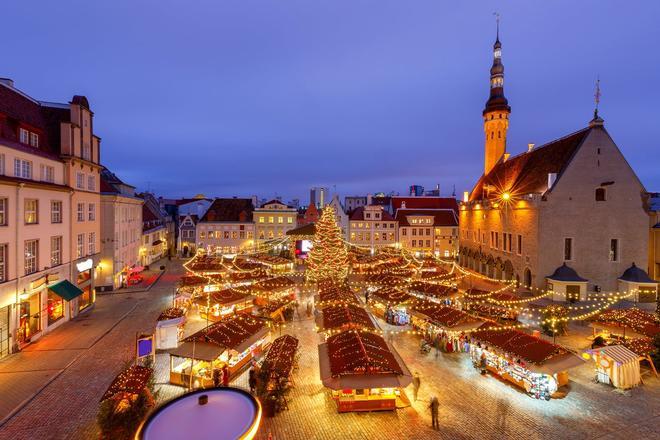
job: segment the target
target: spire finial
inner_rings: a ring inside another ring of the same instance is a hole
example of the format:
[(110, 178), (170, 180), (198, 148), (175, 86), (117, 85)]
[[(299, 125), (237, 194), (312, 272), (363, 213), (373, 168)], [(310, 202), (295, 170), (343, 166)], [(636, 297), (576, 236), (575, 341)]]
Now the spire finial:
[(600, 101), (601, 94), (600, 87), (600, 83), (599, 74), (597, 77), (594, 96), (595, 102), (594, 119), (598, 119), (598, 109)]
[(496, 18), (496, 41), (499, 41), (499, 30), (500, 16), (499, 12), (494, 12), (493, 14)]

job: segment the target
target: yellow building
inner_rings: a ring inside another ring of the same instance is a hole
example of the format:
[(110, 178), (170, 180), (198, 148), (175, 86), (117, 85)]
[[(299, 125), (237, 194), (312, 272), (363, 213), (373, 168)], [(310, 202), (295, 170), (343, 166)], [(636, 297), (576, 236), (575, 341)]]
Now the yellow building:
[(256, 231), (256, 239), (260, 242), (276, 239), (283, 239), (288, 231), (296, 228), (297, 209), (290, 207), (278, 200), (274, 199), (255, 209), (253, 214)]

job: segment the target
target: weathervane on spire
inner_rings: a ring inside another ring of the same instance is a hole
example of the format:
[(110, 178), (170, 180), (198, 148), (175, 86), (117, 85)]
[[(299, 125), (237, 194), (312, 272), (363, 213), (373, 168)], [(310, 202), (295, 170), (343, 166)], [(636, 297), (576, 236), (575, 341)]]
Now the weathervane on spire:
[(594, 119), (598, 118), (598, 108), (600, 101), (601, 94), (600, 87), (600, 80), (598, 75), (596, 83), (594, 96), (595, 100), (595, 104)]
[(500, 13), (498, 12), (494, 12), (493, 14), (496, 18), (496, 39), (499, 40), (499, 29), (500, 17)]

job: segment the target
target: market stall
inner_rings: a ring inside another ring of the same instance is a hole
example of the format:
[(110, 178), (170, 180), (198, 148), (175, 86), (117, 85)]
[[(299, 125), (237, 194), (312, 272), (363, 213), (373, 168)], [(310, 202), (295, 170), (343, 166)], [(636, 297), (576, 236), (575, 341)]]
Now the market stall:
[(290, 335), (283, 335), (273, 341), (265, 356), (261, 366), (262, 370), (267, 370), (270, 380), (276, 380), (283, 378), (288, 379), (295, 364), (299, 343), (298, 339)]
[(294, 264), (290, 259), (274, 255), (264, 254), (256, 254), (248, 257), (248, 261), (260, 264), (267, 268), (271, 273), (276, 273), (289, 272), (293, 270)]
[(295, 300), (295, 281), (283, 276), (276, 277), (265, 279), (246, 287), (247, 292), (248, 291), (256, 297), (255, 302), (256, 305), (265, 305), (272, 301), (285, 300), (283, 299)]
[(155, 345), (156, 349), (168, 349), (177, 347), (179, 340), (183, 333), (183, 329), (186, 319), (185, 314), (185, 310), (177, 307), (173, 307), (167, 309), (160, 314), (157, 320), (155, 335)]
[(239, 289), (230, 288), (218, 291), (208, 292), (196, 297), (192, 301), (202, 319), (221, 320), (236, 314), (247, 314), (251, 313), (253, 306), (254, 296), (250, 295)]
[(488, 329), (471, 332), (470, 353), (473, 362), (478, 365), (482, 362), (482, 356), (486, 363), (486, 369), (492, 373), (520, 387), (533, 397), (548, 400), (556, 393), (558, 389), (568, 383), (568, 370), (582, 364), (584, 360), (560, 346), (520, 331), (511, 329)]
[(359, 303), (354, 291), (346, 284), (326, 284), (324, 285), (319, 285), (319, 293), (314, 296), (314, 303), (317, 308), (322, 308), (330, 305), (349, 304), (357, 304)]
[(416, 299), (404, 291), (400, 289), (388, 287), (382, 287), (371, 292), (369, 296), (371, 305), (377, 315), (381, 317), (388, 323), (394, 325), (407, 325), (410, 321), (409, 308)]
[(394, 410), (398, 405), (402, 391), (412, 380), (412, 375), (394, 348), (388, 345), (382, 337), (367, 331), (348, 330), (328, 338), (327, 342), (319, 345), (320, 376), (324, 385), (332, 390), (332, 397), (336, 401), (339, 412), (362, 411)]
[(420, 281), (416, 281), (409, 284), (407, 292), (419, 298), (433, 302), (440, 303), (447, 305), (457, 305), (461, 304), (458, 300), (460, 294), (456, 287), (440, 284)]
[(153, 398), (149, 389), (148, 383), (153, 373), (153, 369), (143, 366), (137, 365), (133, 365), (117, 375), (101, 398), (101, 402), (111, 399), (117, 403), (117, 407), (121, 408), (122, 404), (128, 406), (137, 399), (140, 393), (146, 393), (151, 398)]
[(368, 312), (361, 307), (353, 304), (344, 304), (325, 307), (316, 317), (316, 326), (318, 331), (323, 333), (330, 334), (353, 328), (356, 329), (375, 331), (379, 329), (374, 320)]
[(270, 340), (270, 331), (263, 321), (246, 315), (238, 315), (227, 320), (215, 323), (183, 340), (179, 346), (170, 350), (170, 383), (193, 388), (208, 387), (214, 386), (214, 370), (226, 369), (231, 377), (240, 371), (253, 357), (258, 356)]
[(507, 304), (514, 304), (520, 298), (512, 294), (504, 292), (498, 292), (484, 295), (485, 299), (467, 298), (463, 302), (463, 307), (471, 313), (490, 319), (509, 321), (517, 321), (520, 308)]
[(593, 328), (594, 338), (599, 335), (607, 339), (646, 338), (652, 338), (660, 332), (660, 320), (653, 314), (634, 307), (629, 309), (611, 309), (601, 313), (592, 318), (590, 325)]
[(582, 355), (586, 358), (591, 358), (595, 362), (596, 380), (601, 383), (612, 384), (615, 388), (626, 389), (633, 388), (641, 383), (639, 356), (624, 346), (622, 345), (612, 345), (588, 350)]
[(423, 333), (426, 340), (436, 347), (446, 352), (464, 352), (468, 351), (468, 337), (466, 333), (477, 329), (484, 324), (484, 321), (476, 318), (463, 311), (448, 306), (440, 305), (427, 301), (416, 304), (411, 311), (413, 327)]

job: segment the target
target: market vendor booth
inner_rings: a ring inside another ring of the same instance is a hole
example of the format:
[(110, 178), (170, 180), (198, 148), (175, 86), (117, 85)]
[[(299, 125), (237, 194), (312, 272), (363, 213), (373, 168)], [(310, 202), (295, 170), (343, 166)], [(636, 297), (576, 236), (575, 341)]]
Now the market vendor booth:
[(176, 307), (165, 309), (159, 316), (156, 325), (156, 332), (155, 339), (156, 349), (168, 349), (177, 347), (179, 340), (183, 333), (183, 329), (186, 319), (184, 310)]
[(202, 319), (209, 319), (215, 321), (221, 320), (236, 314), (247, 314), (251, 313), (253, 306), (254, 296), (250, 295), (239, 289), (230, 288), (218, 291), (208, 292), (194, 298), (193, 303)]
[(382, 287), (370, 293), (370, 304), (373, 308), (375, 312), (391, 325), (408, 325), (410, 321), (409, 308), (416, 299), (402, 290), (396, 288)]
[(392, 410), (404, 405), (405, 398), (401, 390), (412, 382), (412, 375), (394, 348), (388, 345), (382, 337), (367, 331), (348, 330), (328, 338), (327, 342), (319, 345), (320, 376), (323, 384), (332, 390), (332, 398), (337, 401), (338, 412)]
[(660, 332), (660, 321), (654, 314), (635, 308), (628, 309), (613, 309), (607, 310), (593, 317), (592, 321), (589, 325), (593, 328), (594, 338), (599, 335), (607, 339), (621, 339), (652, 338)]
[(586, 351), (583, 355), (584, 359), (591, 358), (595, 362), (596, 376), (596, 380), (601, 383), (612, 384), (615, 388), (626, 389), (633, 388), (641, 383), (640, 364), (638, 355), (622, 345), (614, 345), (591, 349)]
[(353, 290), (347, 284), (327, 284), (325, 285), (319, 285), (319, 293), (314, 296), (314, 303), (317, 308), (320, 308), (333, 305), (348, 304), (358, 304), (358, 300)]
[[(299, 344), (298, 339), (290, 335), (283, 335), (274, 340), (265, 356), (261, 366), (262, 371), (266, 370), (269, 377), (269, 382), (273, 382), (282, 379), (289, 379), (291, 372), (295, 365), (297, 352)], [(266, 390), (277, 385), (273, 383), (266, 384)]]
[(272, 301), (287, 299), (294, 300), (295, 298), (295, 282), (289, 278), (282, 276), (266, 279), (265, 279), (254, 284), (246, 288), (247, 291), (256, 296), (255, 303), (257, 305), (265, 305)]
[(467, 297), (463, 302), (463, 308), (471, 313), (493, 320), (517, 321), (519, 312), (523, 308), (514, 306), (520, 298), (510, 293), (504, 292), (498, 292), (487, 295), (484, 295), (481, 300), (478, 293), (473, 297)]
[(511, 329), (485, 329), (471, 333), (470, 352), (473, 362), (478, 365), (485, 361), (487, 370), (496, 375), (524, 389), (529, 395), (538, 399), (550, 400), (557, 390), (568, 383), (568, 370), (582, 364), (584, 360), (560, 346), (520, 331)]
[(254, 357), (259, 355), (270, 340), (269, 327), (265, 325), (263, 321), (246, 315), (238, 315), (227, 320), (215, 323), (185, 339), (178, 347), (170, 350), (170, 383), (193, 388), (202, 388), (214, 386), (214, 370), (222, 369), (227, 371), (231, 377), (240, 372), (241, 368), (245, 365)]
[(345, 304), (341, 305), (328, 306), (323, 308), (316, 318), (316, 326), (318, 331), (328, 334), (340, 332), (349, 329), (356, 329), (372, 331), (379, 331), (378, 327), (371, 315), (361, 307), (353, 304)]
[(467, 351), (467, 347), (468, 337), (466, 333), (477, 329), (484, 324), (483, 320), (474, 317), (463, 311), (447, 306), (432, 303), (427, 301), (419, 303), (413, 307), (411, 312), (413, 327), (423, 332), (425, 339), (431, 342), (437, 347), (446, 352), (462, 352)]
[(419, 281), (417, 281), (410, 284), (407, 289), (408, 293), (420, 298), (426, 300), (447, 305), (456, 305), (460, 304), (458, 300), (459, 292), (456, 287), (441, 284)]

